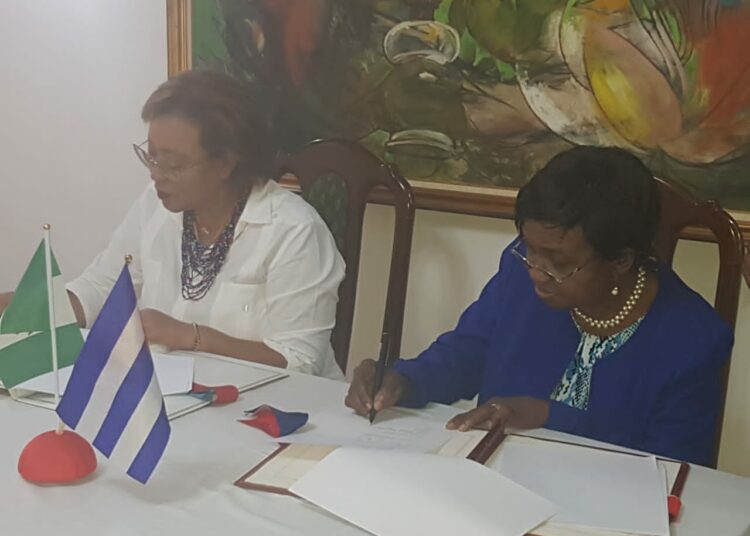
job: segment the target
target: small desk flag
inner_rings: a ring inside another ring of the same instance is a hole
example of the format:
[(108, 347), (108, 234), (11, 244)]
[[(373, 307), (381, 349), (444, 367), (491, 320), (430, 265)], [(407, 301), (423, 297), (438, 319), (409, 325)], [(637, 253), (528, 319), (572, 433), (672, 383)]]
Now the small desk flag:
[(239, 422), (263, 431), (272, 437), (280, 437), (288, 435), (294, 432), (306, 424), (309, 417), (307, 413), (299, 412), (287, 412), (268, 405), (262, 405), (244, 413), (251, 418), (240, 420)]
[(57, 411), (63, 422), (87, 439), (103, 454), (118, 465), (126, 469), (128, 475), (145, 484), (161, 458), (170, 436), (170, 428), (153, 363), (143, 331), (133, 284), (126, 264), (122, 271), (87, 338)]
[[(11, 388), (27, 380), (53, 370), (49, 306), (45, 262), (45, 248), (42, 240), (16, 290), (13, 300), (0, 319), (0, 378), (6, 388)], [(68, 366), (75, 362), (84, 343), (67, 295), (59, 268), (52, 252), (50, 259), (52, 275), (52, 292), (54, 301), (58, 363), (59, 369)]]

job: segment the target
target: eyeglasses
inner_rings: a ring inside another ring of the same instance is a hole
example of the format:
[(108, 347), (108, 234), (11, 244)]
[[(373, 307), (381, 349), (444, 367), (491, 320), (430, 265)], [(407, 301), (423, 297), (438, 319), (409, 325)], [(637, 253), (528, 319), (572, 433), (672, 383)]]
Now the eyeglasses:
[(526, 256), (521, 253), (518, 249), (520, 242), (512, 247), (511, 253), (522, 262), (529, 271), (533, 269), (539, 272), (551, 280), (558, 284), (562, 284), (567, 280), (571, 278), (579, 272), (589, 263), (593, 260), (593, 256), (585, 262), (568, 273), (564, 275), (558, 275), (547, 270), (530, 261)]
[(140, 144), (133, 144), (133, 148), (139, 160), (144, 166), (150, 170), (156, 170), (166, 177), (172, 179), (176, 179), (185, 172), (204, 163), (206, 160), (181, 165), (169, 164), (158, 161), (149, 154), (143, 147), (149, 141), (145, 141)]

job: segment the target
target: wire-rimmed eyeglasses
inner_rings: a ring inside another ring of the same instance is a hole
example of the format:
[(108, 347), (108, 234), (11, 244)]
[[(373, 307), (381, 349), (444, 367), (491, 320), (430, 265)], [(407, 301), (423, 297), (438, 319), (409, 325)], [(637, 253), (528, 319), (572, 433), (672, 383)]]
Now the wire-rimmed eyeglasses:
[(149, 170), (155, 170), (170, 178), (178, 178), (180, 175), (188, 170), (203, 164), (205, 160), (198, 161), (188, 164), (169, 164), (158, 161), (149, 154), (143, 147), (149, 141), (145, 141), (139, 144), (133, 144), (133, 148), (140, 162)]
[(556, 283), (561, 284), (571, 278), (583, 269), (593, 258), (593, 257), (564, 275), (558, 275), (543, 268), (532, 262), (519, 250), (520, 242), (511, 247), (511, 253), (522, 262), (529, 272), (532, 269), (537, 271)]

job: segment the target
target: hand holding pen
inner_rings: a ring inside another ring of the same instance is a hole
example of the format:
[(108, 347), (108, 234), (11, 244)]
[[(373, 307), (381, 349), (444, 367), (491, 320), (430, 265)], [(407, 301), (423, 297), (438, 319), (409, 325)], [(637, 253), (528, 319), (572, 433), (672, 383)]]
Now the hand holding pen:
[[(382, 373), (382, 380), (378, 382), (378, 362), (370, 359), (364, 361), (355, 369), (352, 381), (344, 403), (359, 415), (369, 417), (374, 411), (374, 415), (383, 409), (396, 405), (408, 389), (408, 380), (402, 375), (390, 368), (384, 366)], [(376, 390), (377, 384), (381, 386)]]
[(389, 345), (389, 336), (387, 332), (382, 332), (379, 357), (376, 367), (375, 378), (372, 385), (371, 404), (369, 411), (369, 421), (371, 425), (374, 421), (377, 411), (375, 407), (375, 399), (382, 386), (387, 365)]

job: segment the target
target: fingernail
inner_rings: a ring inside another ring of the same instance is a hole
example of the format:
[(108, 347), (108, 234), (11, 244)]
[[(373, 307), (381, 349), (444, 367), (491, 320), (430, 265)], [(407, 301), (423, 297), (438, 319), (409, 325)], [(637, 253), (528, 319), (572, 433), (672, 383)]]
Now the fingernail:
[(462, 431), (467, 431), (469, 428), (468, 424), (464, 423), (458, 428)]

